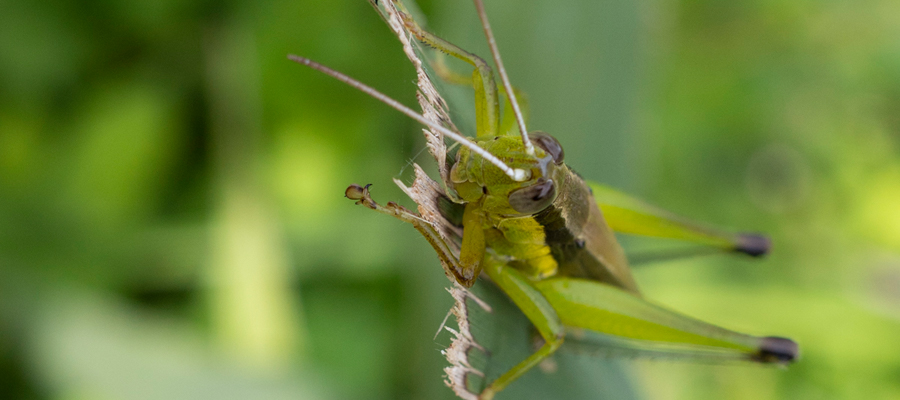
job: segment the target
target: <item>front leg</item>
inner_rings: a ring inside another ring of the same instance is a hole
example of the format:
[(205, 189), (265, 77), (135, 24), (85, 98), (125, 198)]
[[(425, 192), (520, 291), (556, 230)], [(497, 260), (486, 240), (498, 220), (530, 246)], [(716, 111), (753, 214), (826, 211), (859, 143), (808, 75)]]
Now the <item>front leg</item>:
[(479, 396), (479, 400), (491, 400), (494, 395), (552, 354), (561, 346), (564, 340), (564, 328), (555, 310), (539, 291), (533, 286), (531, 282), (518, 271), (499, 261), (490, 256), (486, 256), (484, 262), (484, 271), (492, 280), (513, 302), (525, 315), (534, 326), (545, 341), (544, 345), (524, 360), (513, 367), (487, 386)]
[[(486, 254), (480, 214), (475, 206), (467, 207), (464, 217), (463, 245), (460, 258), (457, 257), (431, 223), (412, 212), (390, 201), (385, 207), (377, 203), (371, 198), (367, 186), (352, 185), (344, 192), (347, 197), (371, 209), (391, 216), (413, 225), (429, 242), (435, 250), (448, 276), (461, 284), (471, 286), (477, 277), (472, 260), (479, 257), (482, 269), (491, 279), (513, 302), (525, 315), (538, 331), (545, 342), (542, 347), (488, 385), (478, 398), (482, 400), (491, 400), (494, 395), (552, 354), (561, 346), (564, 340), (564, 328), (556, 312), (550, 304), (531, 282), (518, 271)], [(465, 259), (466, 263), (461, 263), (459, 258)]]
[(459, 268), (464, 281), (459, 281), (464, 287), (468, 288), (472, 287), (480, 274), (482, 270), (482, 262), (485, 257), (486, 245), (484, 231), (484, 216), (480, 209), (480, 202), (478, 203), (466, 203), (463, 217), (463, 234), (460, 252), (459, 263)]
[(421, 28), (411, 16), (406, 12), (401, 3), (395, 3), (398, 8), (398, 14), (407, 30), (420, 41), (438, 50), (463, 61), (473, 66), (474, 70), (467, 83), (471, 85), (475, 91), (476, 124), (477, 138), (490, 138), (499, 134), (500, 112), (498, 98), (498, 90), (494, 78), (492, 68), (481, 58)]
[(369, 192), (369, 185), (363, 186), (352, 184), (345, 190), (345, 197), (356, 201), (356, 204), (361, 205), (373, 210), (393, 217), (410, 224), (418, 230), (434, 249), (448, 277), (462, 283), (464, 281), (463, 276), (467, 273), (461, 267), (457, 257), (444, 238), (430, 222), (402, 206), (393, 202), (388, 202), (386, 206), (382, 206), (373, 200)]

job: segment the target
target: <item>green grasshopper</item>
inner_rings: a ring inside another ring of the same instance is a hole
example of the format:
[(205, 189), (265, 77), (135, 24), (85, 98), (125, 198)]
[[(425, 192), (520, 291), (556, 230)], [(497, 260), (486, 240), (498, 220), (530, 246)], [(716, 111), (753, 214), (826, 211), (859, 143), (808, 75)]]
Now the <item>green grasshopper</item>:
[[(748, 234), (734, 234), (703, 227), (601, 185), (586, 182), (565, 164), (561, 143), (545, 132), (528, 132), (525, 119), (503, 65), (481, 0), (474, 0), (502, 85), (501, 91), (495, 82), (492, 68), (484, 60), (420, 28), (400, 2), (369, 0), (396, 32), (407, 50), (411, 38), (472, 65), (472, 78), (443, 73), (447, 80), (466, 83), (474, 88), (476, 108), (476, 136), (473, 140), (460, 133), (440, 109), (440, 101), (422, 101), (429, 91), (420, 83), (420, 102), (426, 110), (424, 116), (356, 80), (306, 58), (290, 55), (290, 59), (325, 73), (372, 96), (425, 125), (429, 146), (439, 163), (443, 187), (422, 198), (414, 198), (419, 205), (420, 215), (392, 202), (383, 207), (371, 198), (368, 186), (351, 185), (344, 195), (360, 204), (412, 224), (431, 244), (451, 281), (469, 289), (483, 275), (504, 292), (532, 323), (544, 342), (536, 351), (490, 383), (476, 398), (488, 400), (560, 348), (569, 332), (585, 329), (651, 346), (658, 345), (678, 348), (701, 359), (709, 351), (763, 363), (788, 364), (798, 357), (798, 347), (794, 341), (778, 337), (759, 337), (733, 332), (662, 308), (643, 300), (614, 232), (680, 239), (758, 256), (767, 252), (769, 245), (764, 237)], [(445, 136), (461, 145), (449, 165), (443, 149)], [(508, 118), (501, 118), (501, 102)]]

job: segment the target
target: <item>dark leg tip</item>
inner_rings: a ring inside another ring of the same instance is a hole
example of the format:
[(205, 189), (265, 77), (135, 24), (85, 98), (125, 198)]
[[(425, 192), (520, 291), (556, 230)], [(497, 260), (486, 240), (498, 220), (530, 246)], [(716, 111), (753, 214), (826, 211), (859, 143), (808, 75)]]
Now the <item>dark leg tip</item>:
[(771, 242), (767, 237), (757, 234), (741, 234), (737, 242), (735, 250), (742, 253), (755, 257), (759, 257), (769, 253), (771, 246)]
[(759, 352), (756, 357), (759, 362), (770, 363), (787, 364), (792, 362), (799, 357), (799, 348), (797, 343), (787, 338), (775, 337), (764, 337)]

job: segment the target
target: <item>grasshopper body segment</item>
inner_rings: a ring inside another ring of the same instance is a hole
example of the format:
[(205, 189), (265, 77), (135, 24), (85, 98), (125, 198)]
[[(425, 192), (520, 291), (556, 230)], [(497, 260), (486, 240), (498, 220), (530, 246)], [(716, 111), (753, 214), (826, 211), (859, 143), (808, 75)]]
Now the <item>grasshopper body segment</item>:
[(489, 140), (476, 142), (479, 146), (496, 155), (512, 167), (529, 171), (530, 179), (521, 183), (510, 179), (498, 169), (465, 149), (461, 149), (451, 170), (452, 186), (467, 204), (479, 204), (488, 247), (533, 279), (543, 279), (558, 275), (597, 280), (637, 293), (637, 288), (629, 270), (624, 253), (594, 200), (587, 184), (563, 162), (563, 147), (551, 136), (542, 132), (531, 136), (537, 145), (534, 157), (527, 155), (524, 144), (518, 136), (499, 136)]

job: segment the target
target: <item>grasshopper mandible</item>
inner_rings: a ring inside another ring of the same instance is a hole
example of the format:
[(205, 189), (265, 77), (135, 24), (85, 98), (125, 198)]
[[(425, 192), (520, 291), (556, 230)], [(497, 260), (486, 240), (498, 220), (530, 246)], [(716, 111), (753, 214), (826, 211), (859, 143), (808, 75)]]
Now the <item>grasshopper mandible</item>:
[[(786, 364), (798, 358), (798, 347), (794, 341), (778, 337), (757, 337), (730, 331), (656, 306), (642, 298), (614, 232), (688, 240), (757, 256), (769, 250), (766, 238), (749, 234), (733, 234), (702, 227), (604, 186), (586, 182), (565, 164), (561, 143), (545, 132), (528, 132), (526, 121), (504, 67), (481, 0), (474, 0), (502, 85), (499, 89), (494, 78), (494, 69), (484, 60), (420, 28), (401, 3), (391, 0), (370, 0), (407, 47), (411, 38), (467, 63), (475, 69), (471, 77), (450, 76), (450, 81), (463, 81), (474, 88), (476, 107), (476, 135), (473, 140), (460, 133), (446, 116), (422, 115), (350, 77), (305, 58), (291, 55), (290, 59), (325, 73), (376, 98), (426, 126), (436, 139), (429, 144), (440, 166), (443, 190), (429, 214), (423, 211), (424, 204), (418, 199), (421, 215), (393, 203), (383, 206), (372, 200), (367, 187), (351, 185), (344, 194), (358, 203), (412, 224), (434, 248), (450, 280), (469, 288), (484, 274), (527, 316), (544, 341), (540, 348), (488, 385), (477, 397), (487, 400), (553, 353), (565, 342), (567, 329), (585, 329), (646, 343), (725, 352), (738, 358), (760, 362)], [(445, 136), (460, 144), (452, 165), (447, 165), (442, 148)], [(501, 104), (514, 118), (501, 119)]]

